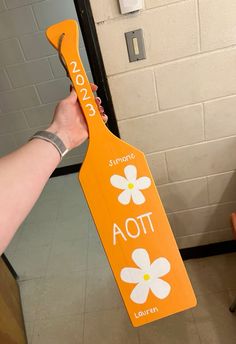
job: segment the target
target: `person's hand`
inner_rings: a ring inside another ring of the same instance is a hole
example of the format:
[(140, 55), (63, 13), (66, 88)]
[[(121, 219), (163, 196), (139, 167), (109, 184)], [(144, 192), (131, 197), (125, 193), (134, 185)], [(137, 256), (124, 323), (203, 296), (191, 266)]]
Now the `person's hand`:
[[(45, 129), (58, 135), (64, 143), (66, 147), (70, 150), (78, 146), (84, 142), (88, 137), (88, 130), (85, 118), (83, 114), (80, 106), (78, 100), (77, 95), (73, 87), (69, 96), (58, 103), (56, 107), (53, 120), (49, 128)], [(107, 122), (108, 118), (104, 111), (103, 107), (101, 105), (101, 99), (97, 96), (95, 100), (99, 108), (102, 117), (105, 123)], [(91, 83), (91, 88), (93, 92), (97, 90), (97, 86)]]

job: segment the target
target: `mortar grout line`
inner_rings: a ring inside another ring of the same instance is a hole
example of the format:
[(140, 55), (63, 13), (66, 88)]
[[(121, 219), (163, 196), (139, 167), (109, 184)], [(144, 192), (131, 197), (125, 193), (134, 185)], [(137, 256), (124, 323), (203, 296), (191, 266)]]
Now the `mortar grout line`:
[[(15, 9), (27, 7), (31, 5), (31, 6), (34, 4), (31, 4), (27, 3), (23, 5), (19, 5), (9, 8), (6, 6), (6, 0), (1, 0), (4, 2), (6, 9), (10, 11), (11, 10), (15, 10)], [(40, 3), (45, 1), (47, 0), (37, 0), (37, 3)]]
[[(21, 110), (21, 112), (27, 126), (26, 130), (32, 129), (34, 129), (30, 127), (27, 117), (24, 110)], [(19, 131), (14, 131), (14, 133), (18, 132)]]
[[(184, 149), (199, 146), (204, 145), (210, 143), (222, 141), (230, 139), (235, 139), (236, 137), (236, 133), (235, 135), (231, 135), (226, 137), (223, 137), (215, 139), (204, 141), (200, 141), (193, 143), (182, 145), (177, 147), (169, 148), (162, 150), (146, 152), (145, 153), (146, 156), (152, 155), (158, 153), (166, 153), (182, 149)], [(215, 173), (213, 174), (218, 174), (226, 172), (229, 172), (227, 171), (223, 171), (221, 172)], [(204, 177), (202, 176), (196, 176), (199, 177)], [(176, 181), (178, 181), (177, 179)]]
[(36, 94), (39, 101), (39, 104), (37, 105), (43, 105), (44, 104), (40, 96), (37, 88), (35, 84), (32, 85), (34, 89)]
[[(34, 85), (33, 83), (26, 85), (14, 87), (13, 89), (2, 91), (0, 91), (0, 95), (4, 94), (8, 92), (20, 90), (26, 88), (32, 88), (32, 87), (41, 85), (51, 83), (56, 81), (65, 79), (66, 80), (69, 82), (69, 80), (66, 76), (64, 77), (55, 78), (49, 79), (51, 80), (36, 82)], [(29, 63), (32, 61), (26, 61)], [(52, 102), (48, 102), (50, 103), (54, 103)], [(44, 104), (48, 104), (48, 103), (44, 103)], [(58, 102), (60, 101), (59, 99)]]
[(206, 112), (205, 105), (206, 104), (202, 103), (202, 113), (203, 129), (204, 141), (207, 141), (206, 136), (206, 120), (205, 122), (206, 118)]
[(144, 11), (148, 11), (148, 12), (159, 9), (159, 8), (168, 7), (175, 5), (179, 3), (183, 3), (188, 1), (190, 0), (176, 0), (170, 3), (168, 3), (154, 7), (144, 9), (146, 10)]
[(203, 103), (195, 103), (197, 104), (187, 105), (181, 106), (181, 107), (164, 110), (161, 110), (144, 114), (132, 117), (121, 119), (119, 120), (118, 118), (118, 123), (128, 122), (129, 121), (136, 120), (148, 117), (150, 117), (158, 115), (162, 115), (168, 112), (173, 112), (177, 110), (181, 110), (200, 105)]
[(190, 208), (186, 209), (178, 210), (170, 212), (167, 212), (168, 215), (181, 213), (185, 212), (184, 213), (190, 212), (194, 210), (199, 210), (206, 209), (210, 208), (217, 207), (225, 205), (231, 205), (236, 204), (236, 200), (234, 201), (229, 201), (218, 203), (214, 203), (209, 205), (205, 205), (203, 206)]
[(174, 107), (162, 109), (160, 109), (160, 111), (143, 114), (137, 116), (133, 116), (125, 118), (117, 119), (118, 123), (130, 120), (130, 121), (148, 116), (152, 116), (169, 112), (195, 106), (203, 104), (211, 103), (211, 102), (230, 99), (230, 98), (234, 98), (236, 95), (236, 93), (232, 93), (232, 94), (221, 96), (216, 97), (204, 100), (198, 101), (194, 103), (193, 103), (178, 105)]
[(202, 51), (201, 52), (197, 51), (195, 53), (183, 56), (182, 56), (172, 59), (160, 62), (152, 63), (148, 65), (142, 67), (138, 67), (130, 70), (121, 71), (116, 73), (111, 74), (107, 74), (108, 79), (113, 77), (118, 76), (126, 75), (130, 73), (153, 68), (153, 67), (157, 67), (156, 68), (172, 64), (178, 62), (184, 62), (190, 60), (194, 57), (199, 58), (197, 57), (207, 56), (219, 53), (223, 51), (235, 50), (236, 46), (236, 43), (230, 45), (210, 50), (206, 50)]
[[(50, 105), (54, 104), (55, 106), (55, 108), (58, 102), (49, 102), (51, 103), (46, 103), (40, 104), (33, 106), (17, 110), (4, 112), (5, 113), (0, 113), (0, 117), (2, 115), (6, 115), (11, 114), (17, 111), (22, 111), (36, 109), (39, 107)], [(32, 84), (31, 86), (33, 86)]]
[[(189, 248), (197, 246), (206, 245), (213, 243), (217, 243), (221, 242), (221, 243), (225, 241), (232, 240), (231, 233), (232, 233), (232, 229), (230, 228), (222, 228), (220, 229), (207, 231), (194, 233), (175, 237), (175, 239), (179, 248), (180, 249), (185, 248)], [(197, 245), (192, 243), (191, 241), (190, 246), (183, 246), (179, 244), (179, 241), (182, 239), (195, 239), (193, 238), (198, 238), (203, 239), (203, 242), (198, 242)], [(209, 241), (209, 239), (206, 241), (204, 241), (205, 238), (210, 235), (217, 235), (221, 233), (221, 234), (224, 233), (230, 234), (230, 237), (226, 239), (226, 240), (221, 238), (216, 241), (214, 240)]]
[(157, 186), (159, 187), (157, 188), (171, 185), (173, 185), (191, 182), (193, 181), (202, 180), (206, 179), (207, 176), (204, 176), (200, 177), (192, 178), (188, 179), (179, 181), (171, 181), (167, 183), (158, 184)]
[(46, 59), (49, 65), (50, 70), (52, 77), (53, 78), (49, 80), (55, 80), (55, 78), (56, 78), (54, 73), (53, 70), (49, 57), (49, 55)]
[(37, 32), (36, 30), (37, 33), (40, 29), (40, 27), (35, 14), (32, 3), (29, 7), (30, 7), (33, 18), (37, 28)]
[[(3, 91), (0, 92), (0, 95), (7, 93), (8, 93), (19, 90), (28, 88), (32, 88), (33, 84), (29, 84), (31, 85), (28, 85), (17, 87), (14, 88), (9, 90)], [(7, 111), (10, 112), (12, 111)]]
[[(11, 68), (12, 67), (16, 67), (21, 65), (28, 64), (36, 62), (45, 60), (46, 61), (49, 63), (48, 59), (51, 57), (52, 57), (52, 55), (49, 55), (45, 56), (37, 57), (33, 59), (25, 59), (25, 61), (24, 62), (20, 62), (8, 64), (5, 64), (5, 67)], [(21, 86), (17, 86), (16, 88), (23, 87)], [(41, 83), (45, 81), (40, 81)], [(51, 80), (46, 80), (49, 81)], [(23, 52), (23, 49), (22, 50)]]
[(23, 63), (27, 62), (27, 60), (25, 56), (23, 48), (20, 41), (19, 37), (13, 37), (13, 39), (16, 39), (18, 43), (19, 48), (22, 54), (23, 58), (24, 61), (19, 63), (11, 64), (10, 66), (19, 64), (23, 64)]
[(53, 71), (51, 63), (49, 57), (51, 56), (48, 56), (47, 59), (51, 73), (53, 77), (52, 81), (53, 80), (55, 79), (55, 75)]
[(199, 0), (195, 0), (196, 11), (197, 17), (198, 34), (199, 42), (199, 52), (203, 51), (202, 50), (202, 44), (201, 29), (201, 22), (200, 11), (200, 7)]
[[(210, 196), (209, 183), (209, 179), (207, 175), (206, 177), (206, 182), (207, 192), (208, 204), (211, 205), (213, 204), (211, 203), (210, 202)], [(221, 203), (216, 203), (219, 204)]]
[(11, 89), (5, 91), (9, 91), (13, 89), (14, 89), (14, 87), (9, 75), (7, 69), (5, 65), (3, 68), (3, 72), (4, 71), (10, 85)]
[(170, 183), (171, 179), (170, 181), (170, 176), (168, 166), (168, 164), (166, 152), (164, 152), (164, 156), (166, 168), (167, 178), (168, 183)]
[(154, 86), (154, 91), (156, 98), (157, 107), (157, 111), (159, 112), (161, 111), (160, 107), (160, 103), (158, 94), (157, 85), (157, 81), (156, 79), (154, 70), (152, 71)]

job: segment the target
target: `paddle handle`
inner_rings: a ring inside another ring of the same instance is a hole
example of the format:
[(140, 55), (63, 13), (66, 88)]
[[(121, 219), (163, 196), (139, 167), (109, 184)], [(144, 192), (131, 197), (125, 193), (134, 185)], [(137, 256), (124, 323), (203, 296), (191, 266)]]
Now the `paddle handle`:
[(67, 54), (64, 55), (64, 59), (66, 63), (69, 76), (72, 82), (74, 88), (77, 94), (78, 99), (82, 110), (87, 122), (90, 138), (94, 134), (98, 135), (98, 131), (103, 131), (107, 129), (103, 121), (97, 104), (89, 81), (81, 60), (79, 55), (75, 52), (67, 57)]
[(72, 82), (74, 88), (77, 94), (80, 105), (87, 122), (90, 139), (98, 136), (105, 132), (109, 132), (109, 129), (105, 125), (102, 119), (98, 106), (96, 102), (87, 76), (80, 57), (78, 48), (79, 34), (77, 21), (69, 19), (55, 24), (49, 27), (46, 31), (46, 35), (49, 41), (59, 52), (64, 61), (64, 65)]

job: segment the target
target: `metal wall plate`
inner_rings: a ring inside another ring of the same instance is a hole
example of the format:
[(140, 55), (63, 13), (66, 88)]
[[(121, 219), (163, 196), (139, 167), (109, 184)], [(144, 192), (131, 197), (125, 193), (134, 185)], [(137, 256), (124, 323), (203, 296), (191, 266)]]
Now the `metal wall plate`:
[(129, 58), (129, 61), (132, 62), (144, 59), (146, 59), (146, 55), (143, 36), (143, 31), (142, 29), (138, 29), (133, 31), (127, 32), (125, 34), (126, 41)]

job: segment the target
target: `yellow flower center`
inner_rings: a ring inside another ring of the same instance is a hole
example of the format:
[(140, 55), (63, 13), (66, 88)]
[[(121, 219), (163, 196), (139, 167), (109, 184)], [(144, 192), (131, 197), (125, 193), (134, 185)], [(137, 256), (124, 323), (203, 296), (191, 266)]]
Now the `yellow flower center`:
[(148, 274), (144, 274), (143, 279), (144, 277), (145, 282), (146, 281), (150, 279), (150, 275)]
[(134, 188), (134, 184), (133, 183), (129, 183), (128, 186), (129, 189), (133, 189)]

